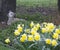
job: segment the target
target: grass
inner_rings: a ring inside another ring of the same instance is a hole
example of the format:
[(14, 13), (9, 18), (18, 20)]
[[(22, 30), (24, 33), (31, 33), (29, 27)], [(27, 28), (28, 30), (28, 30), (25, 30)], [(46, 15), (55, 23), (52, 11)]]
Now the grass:
[(21, 19), (24, 19), (30, 21), (34, 21), (45, 22), (43, 21), (48, 22), (48, 21), (51, 22), (52, 20), (52, 16), (45, 16), (40, 13), (36, 13), (32, 15), (28, 14), (18, 14), (20, 13), (16, 14), (17, 17)]
[(0, 45), (0, 50), (13, 50), (9, 48), (2, 45)]
[[(13, 43), (12, 42), (13, 46), (8, 46), (10, 45), (5, 44), (4, 40), (9, 37), (11, 38), (9, 39), (13, 40), (15, 37), (13, 33), (16, 28), (18, 24), (23, 23), (21, 24), (26, 24), (30, 22), (24, 21), (20, 21), (13, 23), (13, 24), (5, 29), (2, 30), (1, 28), (0, 33), (0, 42), (1, 46), (0, 44), (0, 50), (23, 50), (22, 48), (17, 45)], [(6, 46), (6, 47), (5, 48), (5, 46)], [(18, 49), (16, 49), (16, 48), (17, 48)]]
[(57, 0), (17, 0), (17, 5), (21, 5), (28, 6), (34, 6), (47, 7), (56, 7), (57, 5)]
[[(24, 10), (27, 9), (29, 10), (31, 8), (39, 7), (43, 7), (46, 8), (44, 7), (53, 8), (57, 8), (57, 0), (17, 0), (17, 5), (18, 7), (16, 8), (20, 10), (17, 10), (17, 17), (20, 18), (30, 20), (34, 20), (43, 22), (47, 20), (48, 21), (52, 21), (52, 19), (50, 18), (54, 17), (48, 14), (48, 16), (46, 16), (42, 14), (39, 12), (37, 12), (33, 14), (32, 15), (27, 12), (27, 10), (26, 10), (26, 14)], [(19, 12), (21, 9), (17, 8), (19, 7), (21, 6), (22, 8), (23, 13)], [(33, 10), (34, 10), (35, 9), (33, 9)]]

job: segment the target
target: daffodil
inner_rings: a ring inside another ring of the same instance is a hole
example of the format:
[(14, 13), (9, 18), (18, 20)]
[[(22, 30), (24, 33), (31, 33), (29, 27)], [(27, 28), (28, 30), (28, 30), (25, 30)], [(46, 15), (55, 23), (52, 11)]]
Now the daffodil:
[(20, 33), (21, 32), (23, 31), (23, 28), (20, 26), (18, 26), (17, 29)]
[(21, 36), (20, 41), (21, 42), (25, 42), (25, 38), (24, 40)]
[(21, 42), (25, 42), (27, 39), (27, 35), (25, 34), (24, 33), (20, 39)]
[(54, 33), (53, 36), (54, 39), (58, 39), (59, 35), (56, 33)]
[(51, 46), (56, 46), (58, 44), (56, 40), (52, 40), (51, 44), (53, 45)]
[(55, 32), (58, 34), (60, 34), (60, 29), (56, 29)]
[(8, 43), (6, 44), (10, 43), (10, 39), (8, 37), (5, 41), (5, 43)]
[(26, 40), (27, 39), (27, 35), (25, 33), (24, 35), (23, 33), (22, 38)]
[(15, 30), (14, 35), (16, 36), (20, 35), (20, 32), (17, 30)]
[(31, 29), (37, 31), (38, 29), (39, 28), (35, 26)]
[(34, 41), (34, 39), (33, 35), (28, 35), (28, 41)]
[(30, 33), (30, 29), (25, 29), (26, 34), (27, 33)]
[(39, 22), (38, 24), (37, 22), (36, 27), (39, 28), (40, 26)]
[(30, 24), (31, 29), (34, 25), (34, 22), (32, 21)]
[(34, 36), (34, 40), (39, 41), (40, 39), (40, 35), (39, 34), (35, 34)]
[(46, 44), (51, 44), (51, 39), (46, 39), (45, 42), (46, 40)]
[(53, 31), (53, 29), (51, 29), (48, 27), (46, 27), (46, 31), (49, 33)]
[(46, 33), (47, 31), (47, 29), (46, 28), (42, 28), (41, 32), (42, 30), (42, 33)]
[(48, 28), (53, 29), (55, 28), (55, 25), (52, 23), (48, 23), (47, 26)]
[(31, 30), (31, 34), (33, 35), (37, 32), (35, 30)]

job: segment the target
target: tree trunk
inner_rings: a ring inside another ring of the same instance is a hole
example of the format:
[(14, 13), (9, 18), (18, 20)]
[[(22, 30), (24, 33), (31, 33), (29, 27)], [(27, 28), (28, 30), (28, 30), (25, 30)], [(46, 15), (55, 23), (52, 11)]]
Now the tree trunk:
[(0, 0), (1, 2), (0, 1), (1, 6), (0, 4), (0, 11), (1, 9), (0, 14), (0, 22), (3, 21), (7, 22), (8, 18), (7, 16), (9, 11), (11, 10), (12, 12), (16, 12), (16, 0)]
[(60, 0), (58, 0), (58, 10), (60, 14)]
[(58, 7), (58, 13), (56, 19), (54, 19), (56, 25), (60, 25), (60, 0), (58, 0), (58, 5), (57, 3)]

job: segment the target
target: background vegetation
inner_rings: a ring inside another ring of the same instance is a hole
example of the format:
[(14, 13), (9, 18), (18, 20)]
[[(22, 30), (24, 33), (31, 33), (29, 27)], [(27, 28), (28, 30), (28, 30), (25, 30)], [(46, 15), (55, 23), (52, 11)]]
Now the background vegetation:
[(57, 5), (57, 0), (17, 0), (17, 6), (20, 5), (29, 6), (33, 6), (33, 7), (37, 6), (42, 7), (51, 7), (49, 6), (54, 7), (58, 6)]

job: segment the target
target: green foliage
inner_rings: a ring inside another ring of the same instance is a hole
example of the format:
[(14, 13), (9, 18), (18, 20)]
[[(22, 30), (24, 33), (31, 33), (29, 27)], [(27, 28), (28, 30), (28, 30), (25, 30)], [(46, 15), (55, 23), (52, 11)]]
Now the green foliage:
[[(10, 46), (11, 49), (13, 47), (14, 50), (41, 50), (42, 49), (42, 50), (55, 50), (55, 49), (58, 50), (58, 48), (60, 48), (60, 47), (59, 47), (60, 45), (57, 46), (55, 48), (52, 49), (52, 47), (50, 45), (46, 45), (44, 40), (41, 39), (40, 41), (37, 42), (32, 42), (32, 43), (31, 42), (24, 42), (24, 43), (22, 43), (19, 40), (20, 37), (17, 37), (14, 35), (14, 33), (13, 34), (14, 30), (15, 30), (18, 24), (25, 24), (25, 26), (29, 25), (30, 22), (27, 22), (27, 21), (19, 21), (12, 24), (12, 25), (7, 28), (8, 28), (2, 31), (0, 31), (0, 39), (4, 43), (3, 45), (6, 43), (4, 41), (7, 38), (9, 37), (11, 41), (11, 44), (9, 44), (8, 46)], [(45, 39), (44, 38), (52, 38), (51, 35), (47, 33), (47, 34), (45, 33), (45, 34), (42, 34), (41, 31), (37, 31), (40, 32), (41, 38)], [(7, 45), (7, 44), (6, 44)], [(11, 46), (10, 45), (11, 45)], [(2, 47), (1, 48), (2, 48)]]
[(34, 7), (38, 5), (40, 7), (56, 7), (57, 5), (57, 0), (17, 0), (17, 6), (20, 5), (29, 6), (33, 6)]
[(0, 44), (0, 50), (12, 50), (12, 49)]
[(49, 22), (47, 21), (51, 22), (52, 20), (52, 16), (47, 16), (43, 15), (40, 13), (36, 13), (31, 15), (29, 14), (20, 14), (18, 13), (16, 14), (17, 18), (24, 19), (30, 21), (37, 21), (38, 22), (39, 20), (40, 23), (46, 21), (44, 22)]

